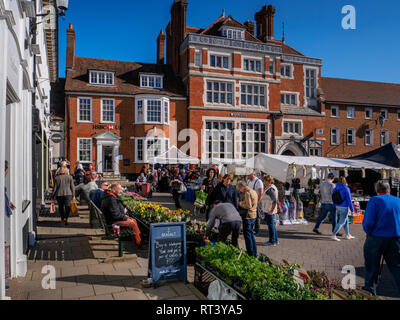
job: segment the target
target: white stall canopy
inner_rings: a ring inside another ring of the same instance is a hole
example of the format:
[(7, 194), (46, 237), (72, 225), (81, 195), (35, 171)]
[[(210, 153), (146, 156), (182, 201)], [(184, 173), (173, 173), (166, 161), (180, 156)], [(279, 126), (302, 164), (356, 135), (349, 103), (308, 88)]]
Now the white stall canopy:
[(149, 159), (148, 163), (153, 164), (184, 164), (182, 165), (191, 164), (199, 164), (200, 160), (196, 158), (187, 155), (176, 147), (177, 146), (172, 146), (169, 150), (162, 154), (156, 157)]
[(365, 170), (370, 169), (380, 172), (389, 179), (389, 177), (398, 178), (400, 169), (367, 160), (358, 160), (342, 159), (318, 157), (296, 157), (277, 155), (259, 154), (254, 159), (253, 169), (254, 168), (272, 176), (282, 182), (290, 181), (295, 178), (299, 178), (305, 182), (312, 178), (326, 179), (328, 172), (333, 172), (338, 176), (340, 170)]

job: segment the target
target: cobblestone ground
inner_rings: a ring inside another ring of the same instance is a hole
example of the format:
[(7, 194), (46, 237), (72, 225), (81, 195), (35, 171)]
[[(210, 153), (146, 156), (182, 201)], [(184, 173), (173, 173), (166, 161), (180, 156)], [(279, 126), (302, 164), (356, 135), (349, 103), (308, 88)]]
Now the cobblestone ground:
[[(311, 222), (307, 225), (285, 226), (279, 226), (277, 230), (280, 244), (276, 247), (267, 247), (262, 245), (268, 238), (267, 226), (263, 224), (260, 232), (260, 236), (256, 238), (259, 252), (264, 254), (275, 260), (280, 261), (283, 259), (301, 264), (305, 270), (313, 270), (324, 271), (333, 278), (341, 279), (346, 275), (341, 273), (343, 267), (347, 265), (355, 266), (357, 278), (357, 285), (364, 286), (365, 267), (364, 269), (363, 247), (365, 239), (365, 234), (360, 224), (356, 225), (350, 225), (350, 232), (356, 238), (352, 240), (345, 240), (343, 237), (341, 242), (330, 240), (329, 236), (332, 230), (330, 224), (323, 224), (319, 230), (325, 235), (320, 236), (313, 233), (314, 222)], [(378, 294), (386, 299), (400, 299), (394, 280), (386, 264), (383, 270), (382, 280), (378, 289)], [(165, 195), (158, 195), (154, 197), (153, 201), (161, 203), (171, 208), (174, 208), (174, 203), (172, 197)], [(193, 210), (193, 206), (189, 202), (181, 201), (184, 209)], [(198, 214), (196, 218), (204, 220), (204, 216)]]

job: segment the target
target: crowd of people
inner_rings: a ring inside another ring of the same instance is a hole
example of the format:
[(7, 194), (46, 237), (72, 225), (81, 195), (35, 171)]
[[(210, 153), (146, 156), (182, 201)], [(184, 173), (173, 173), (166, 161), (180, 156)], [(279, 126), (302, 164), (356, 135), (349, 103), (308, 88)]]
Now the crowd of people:
[[(239, 181), (234, 188), (232, 184), (233, 177), (228, 174), (221, 176), (215, 168), (210, 168), (207, 172), (200, 189), (207, 194), (205, 209), (204, 213), (207, 221), (206, 236), (210, 236), (213, 229), (218, 228), (218, 241), (226, 242), (230, 235), (232, 245), (238, 246), (238, 239), (242, 228), (247, 253), (252, 256), (258, 255), (255, 237), (259, 231), (261, 221), (263, 218), (268, 228), (268, 240), (262, 245), (275, 247), (279, 244), (275, 218), (282, 212), (281, 201), (284, 197), (278, 189), (272, 176), (266, 176), (262, 179), (258, 178), (255, 172), (249, 175), (247, 181)], [(364, 289), (375, 295), (381, 269), (381, 260), (384, 258), (400, 290), (400, 199), (391, 195), (389, 184), (380, 180), (376, 185), (376, 196), (369, 201), (364, 216), (363, 227), (367, 236), (364, 247), (366, 274)], [(120, 198), (122, 187), (118, 184), (110, 185), (102, 180), (93, 170), (85, 172), (78, 162), (72, 177), (69, 173), (68, 162), (62, 162), (55, 179), (54, 196), (57, 200), (63, 222), (67, 223), (70, 203), (77, 195), (82, 199), (91, 199), (104, 213), (108, 223), (130, 227), (136, 234), (134, 240), (139, 247), (141, 243), (140, 233), (136, 220), (128, 216)], [(332, 227), (331, 240), (339, 242), (343, 236), (339, 231), (344, 230), (344, 239), (351, 240), (355, 238), (350, 234), (349, 215), (355, 211), (350, 190), (345, 177), (336, 178), (331, 172), (325, 181), (320, 184), (317, 189), (321, 204), (320, 214), (313, 229), (314, 233), (321, 235), (320, 226), (329, 216)], [(145, 183), (151, 183), (154, 190), (171, 193), (177, 209), (182, 208), (180, 199), (185, 190), (185, 183), (199, 178), (199, 171), (187, 171), (181, 168), (166, 168), (152, 169), (144, 165), (136, 182), (137, 188)], [(292, 188), (297, 191), (300, 187), (299, 180), (293, 182)], [(12, 210), (13, 204), (8, 202)]]

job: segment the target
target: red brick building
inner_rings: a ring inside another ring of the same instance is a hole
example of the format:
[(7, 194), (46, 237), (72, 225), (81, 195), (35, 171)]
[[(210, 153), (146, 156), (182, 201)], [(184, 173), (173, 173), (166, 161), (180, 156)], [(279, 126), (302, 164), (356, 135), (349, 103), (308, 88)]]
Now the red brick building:
[(396, 84), (364, 81), (330, 78), (322, 78), (323, 97), (325, 101), (326, 116), (325, 120), (326, 156), (331, 157), (346, 158), (359, 155), (373, 150), (390, 143), (400, 144), (400, 85)]
[[(163, 63), (164, 57), (161, 49), (158, 58), (159, 64), (149, 64), (77, 57), (75, 56), (75, 32), (71, 24), (67, 32), (67, 54), (65, 91), (66, 139), (66, 156), (71, 162), (72, 168), (78, 160), (87, 167), (92, 162), (97, 172), (110, 172), (126, 174), (138, 173), (141, 167), (152, 157), (168, 150), (177, 141), (177, 133), (186, 127), (187, 119), (187, 105), (183, 83), (176, 77), (171, 67)], [(161, 43), (165, 36), (161, 34), (157, 43)]]
[(222, 15), (206, 28), (189, 27), (186, 22), (188, 0), (174, 0), (171, 9), (171, 20), (166, 28), (167, 44), (167, 62), (183, 80), (188, 92), (188, 127), (192, 130), (191, 137), (196, 136), (190, 148), (190, 155), (201, 157), (203, 162), (216, 159), (226, 163), (251, 158), (259, 153), (273, 153), (304, 156), (311, 155), (324, 155), (324, 111), (317, 100), (321, 81), (321, 72), (322, 60), (305, 56), (282, 41), (274, 38), (274, 23), (275, 7), (270, 5), (262, 7), (255, 15), (256, 23), (249, 21), (240, 23), (231, 16)]

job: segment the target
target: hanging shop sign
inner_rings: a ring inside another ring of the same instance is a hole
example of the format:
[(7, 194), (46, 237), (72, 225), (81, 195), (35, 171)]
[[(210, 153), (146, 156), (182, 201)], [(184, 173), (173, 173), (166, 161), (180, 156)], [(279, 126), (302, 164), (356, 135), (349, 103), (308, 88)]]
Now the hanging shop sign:
[(63, 140), (64, 142), (64, 137), (60, 134), (58, 133), (56, 133), (52, 135), (51, 138), (50, 138), (53, 143), (58, 144), (62, 142)]

